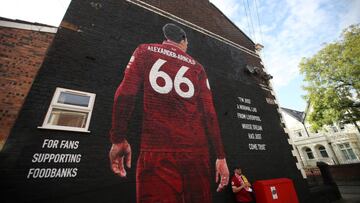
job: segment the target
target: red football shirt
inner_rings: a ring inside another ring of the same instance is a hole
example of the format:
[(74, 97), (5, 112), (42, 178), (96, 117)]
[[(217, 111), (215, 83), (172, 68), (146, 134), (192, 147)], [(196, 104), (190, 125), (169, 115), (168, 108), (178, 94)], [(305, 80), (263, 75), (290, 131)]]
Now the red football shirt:
[[(239, 192), (235, 193), (235, 195), (236, 201), (241, 202), (251, 202), (253, 199), (250, 193), (251, 192), (246, 191), (245, 187), (244, 189), (243, 187)], [(244, 181), (243, 178), (244, 177), (243, 175), (239, 176), (240, 175), (234, 175), (231, 180), (231, 185), (236, 187), (240, 187)], [(244, 179), (248, 180), (245, 178), (244, 178)]]
[(143, 94), (143, 122), (141, 142), (141, 151), (176, 152), (208, 152), (208, 139), (214, 145), (216, 152), (217, 158), (224, 158), (224, 154), (216, 112), (215, 112), (210, 88), (206, 74), (201, 64), (200, 64), (170, 41), (166, 41), (161, 44), (143, 44), (138, 46), (131, 58), (125, 71), (125, 75), (115, 94), (113, 110), (112, 127), (110, 134), (113, 143), (118, 143), (126, 138), (129, 120), (133, 110), (137, 94)]

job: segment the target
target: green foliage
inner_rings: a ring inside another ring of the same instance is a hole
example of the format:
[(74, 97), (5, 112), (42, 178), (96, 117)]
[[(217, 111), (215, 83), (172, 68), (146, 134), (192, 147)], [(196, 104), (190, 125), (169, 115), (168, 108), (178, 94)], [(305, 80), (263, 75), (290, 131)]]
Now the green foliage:
[(304, 74), (306, 84), (304, 88), (308, 94), (304, 98), (311, 103), (311, 110), (307, 118), (312, 126), (313, 130), (319, 130), (322, 126), (340, 122), (345, 123), (353, 123), (360, 120), (360, 44), (360, 24), (351, 26), (343, 31), (340, 40), (330, 44), (325, 45), (319, 52), (310, 58), (303, 58), (299, 65), (301, 73)]

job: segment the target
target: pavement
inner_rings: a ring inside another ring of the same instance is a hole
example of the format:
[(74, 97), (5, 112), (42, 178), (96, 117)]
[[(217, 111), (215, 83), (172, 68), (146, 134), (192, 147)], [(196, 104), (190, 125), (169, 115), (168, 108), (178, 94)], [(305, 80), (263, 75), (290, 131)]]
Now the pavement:
[(331, 202), (334, 203), (360, 203), (360, 190), (358, 194), (344, 194), (342, 195), (342, 199)]

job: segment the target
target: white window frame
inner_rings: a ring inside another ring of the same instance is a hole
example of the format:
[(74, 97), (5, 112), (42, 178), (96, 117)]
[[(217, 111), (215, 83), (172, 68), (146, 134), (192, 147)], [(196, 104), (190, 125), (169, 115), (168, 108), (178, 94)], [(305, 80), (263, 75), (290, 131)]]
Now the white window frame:
[(337, 124), (339, 125), (339, 127), (340, 131), (344, 131), (345, 129), (345, 125), (342, 123)]
[[(354, 150), (349, 142), (345, 142), (345, 143), (338, 144), (339, 149), (342, 154), (344, 160), (348, 162), (357, 161), (358, 159), (357, 155), (356, 155)], [(353, 160), (352, 158), (349, 151), (353, 151), (351, 152), (353, 153), (355, 157)], [(350, 158), (348, 160), (346, 157), (346, 156)], [(348, 146), (348, 147), (346, 146), (347, 144)]]
[[(317, 147), (318, 152), (319, 150), (319, 155), (323, 158), (329, 158), (329, 155), (327, 151), (325, 146), (321, 145)], [(323, 151), (326, 155), (327, 156), (323, 156), (323, 152), (322, 154)], [(324, 149), (319, 149), (322, 148)]]
[[(314, 152), (313, 152), (311, 148), (307, 147), (305, 147), (304, 151), (307, 156), (307, 159), (310, 160), (314, 160), (315, 158)], [(308, 155), (311, 154), (311, 157)]]
[[(90, 123), (91, 118), (94, 104), (95, 100), (96, 94), (87, 92), (80, 91), (69, 89), (57, 87), (54, 94), (46, 115), (44, 120), (42, 126), (37, 127), (41, 129), (47, 129), (58, 130), (69, 131), (84, 132), (91, 133), (88, 130)], [(63, 110), (80, 112), (87, 113), (88, 113), (85, 126), (84, 128), (76, 127), (62, 126), (49, 124), (48, 121), (52, 112), (54, 108)], [(90, 97), (88, 107), (79, 106), (75, 105), (58, 103), (57, 100), (58, 102), (59, 97), (62, 92), (63, 92), (84, 96), (88, 96)]]

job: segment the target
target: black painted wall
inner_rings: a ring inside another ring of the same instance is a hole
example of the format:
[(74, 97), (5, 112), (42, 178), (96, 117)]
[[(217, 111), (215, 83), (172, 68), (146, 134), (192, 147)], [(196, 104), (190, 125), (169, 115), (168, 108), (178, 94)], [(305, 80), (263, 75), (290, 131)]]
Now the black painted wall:
[[(141, 43), (162, 42), (163, 38), (161, 29), (164, 24), (172, 21), (166, 18), (124, 1), (101, 1), (101, 7), (94, 6), (91, 1), (73, 0), (63, 20), (78, 26), (81, 32), (60, 28), (33, 85), (21, 112), (1, 155), (1, 186), (4, 193), (0, 198), (12, 202), (135, 202), (135, 172), (141, 128), (141, 97), (131, 123), (130, 141), (134, 151), (132, 169), (128, 171), (128, 178), (122, 179), (113, 175), (109, 167), (108, 154), (111, 144), (108, 137), (111, 121), (111, 113), (114, 93), (123, 76), (124, 69), (134, 49)], [(295, 159), (291, 154), (291, 148), (287, 141), (287, 136), (282, 128), (276, 105), (268, 104), (264, 98), (272, 96), (260, 87), (251, 76), (244, 71), (246, 64), (259, 63), (258, 59), (208, 36), (183, 26), (189, 39), (189, 53), (203, 65), (208, 75), (220, 124), (228, 164), (231, 174), (234, 165), (240, 165), (250, 181), (284, 177), (291, 178), (295, 183), (298, 195), (302, 202), (307, 202), (308, 192), (305, 183), (295, 165)], [(39, 129), (43, 122), (56, 87), (60, 87), (97, 94), (89, 129), (91, 133), (84, 133)], [(258, 115), (262, 118), (263, 139), (253, 143), (266, 143), (267, 151), (249, 151), (247, 132), (241, 128), (241, 121), (236, 118), (238, 96), (251, 99), (252, 105), (258, 109)], [(78, 167), (77, 177), (72, 178), (40, 179), (26, 179), (28, 169), (35, 167), (43, 168), (60, 167)], [(81, 153), (81, 163), (55, 164), (45, 164), (31, 163), (33, 154), (42, 152), (59, 153)], [(80, 141), (80, 146), (76, 151), (63, 149), (42, 149), (41, 145), (44, 139), (73, 140)], [(212, 189), (214, 202), (231, 202), (233, 197), (229, 189), (220, 193), (215, 192), (216, 187), (215, 182)], [(216, 162), (212, 154), (212, 163)]]

